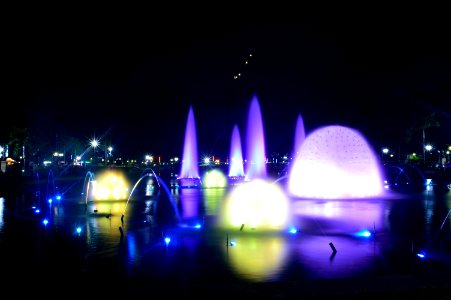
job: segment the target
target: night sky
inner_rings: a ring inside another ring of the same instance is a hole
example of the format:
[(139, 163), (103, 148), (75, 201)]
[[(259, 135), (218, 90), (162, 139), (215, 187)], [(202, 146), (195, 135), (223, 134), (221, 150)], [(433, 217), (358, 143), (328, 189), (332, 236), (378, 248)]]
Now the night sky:
[[(58, 146), (67, 137), (73, 136), (87, 143), (89, 138), (103, 136), (121, 155), (139, 158), (146, 153), (171, 156), (181, 155), (189, 106), (193, 106), (197, 131), (199, 155), (214, 155), (225, 158), (228, 154), (233, 125), (237, 124), (244, 139), (249, 105), (252, 95), (256, 95), (260, 103), (265, 133), (267, 153), (291, 153), (297, 116), (302, 115), (307, 133), (321, 126), (336, 124), (353, 127), (363, 133), (374, 147), (408, 147), (404, 141), (407, 128), (421, 125), (419, 120), (434, 111), (441, 127), (428, 129), (428, 137), (439, 143), (450, 143), (451, 85), (451, 55), (449, 22), (444, 15), (372, 17), (363, 15), (321, 15), (299, 17), (296, 24), (251, 25), (213, 22), (190, 23), (188, 19), (179, 23), (141, 20), (135, 21), (116, 19), (89, 21), (73, 18), (68, 21), (62, 16), (57, 20), (44, 18), (20, 24), (4, 36), (6, 53), (3, 57), (2, 126), (0, 136), (3, 141), (12, 126), (27, 127), (32, 134)], [(239, 80), (233, 79), (240, 72)]]

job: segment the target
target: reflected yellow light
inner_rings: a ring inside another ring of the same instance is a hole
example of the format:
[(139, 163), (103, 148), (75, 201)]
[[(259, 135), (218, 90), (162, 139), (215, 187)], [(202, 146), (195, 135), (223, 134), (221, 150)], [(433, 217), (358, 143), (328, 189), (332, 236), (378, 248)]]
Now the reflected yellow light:
[(96, 182), (93, 188), (93, 198), (96, 200), (126, 200), (128, 197), (128, 183), (124, 175), (117, 171), (108, 170), (101, 174), (96, 177)]
[(124, 202), (99, 202), (101, 203), (96, 203), (95, 207), (97, 211), (97, 214), (110, 214), (115, 216), (120, 215), (122, 214), (125, 204)]
[(226, 189), (205, 189), (202, 193), (205, 205), (205, 211), (206, 215), (217, 215), (220, 208), (220, 204), (224, 198), (224, 196)]
[(225, 176), (221, 171), (217, 170), (211, 170), (204, 175), (203, 183), (206, 188), (219, 188), (226, 187), (227, 185), (227, 180)]
[(255, 282), (261, 282), (276, 275), (286, 260), (287, 254), (286, 244), (284, 242), (281, 237), (273, 236), (248, 236), (242, 235), (236, 240), (236, 246), (232, 247), (228, 246), (227, 253), (231, 267), (241, 278)]
[(281, 230), (285, 229), (290, 218), (289, 210), (290, 204), (288, 199), (282, 190), (277, 184), (264, 181), (259, 178), (236, 187), (225, 199), (222, 213), (219, 218), (220, 226), (227, 227), (239, 227), (244, 225), (248, 228), (263, 230)]

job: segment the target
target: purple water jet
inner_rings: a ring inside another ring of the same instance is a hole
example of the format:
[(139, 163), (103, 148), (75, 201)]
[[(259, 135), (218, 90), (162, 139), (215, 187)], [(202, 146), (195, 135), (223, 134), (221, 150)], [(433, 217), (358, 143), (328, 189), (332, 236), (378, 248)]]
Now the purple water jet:
[(231, 140), (230, 153), (229, 173), (228, 176), (233, 179), (244, 178), (244, 172), (243, 163), (242, 150), (240, 133), (237, 125), (235, 125), (233, 129)]
[(299, 114), (297, 120), (295, 134), (295, 139), (293, 151), (293, 156), (296, 157), (300, 150), (300, 148), (305, 139), (306, 134), (305, 133), (304, 123), (301, 114)]
[(383, 181), (377, 157), (362, 135), (356, 130), (342, 126), (335, 125), (320, 128), (307, 136), (302, 145), (290, 172), (288, 186), (289, 192), (296, 196), (303, 197), (332, 199), (347, 198), (361, 198), (379, 196), (383, 193)]
[(265, 145), (263, 125), (259, 103), (257, 97), (253, 96), (248, 114), (247, 131), (246, 141), (247, 141), (246, 147), (247, 165), (246, 176), (246, 181), (248, 181), (259, 178), (266, 178), (267, 173), (266, 170), (266, 162)]
[(198, 166), (197, 140), (195, 122), (194, 115), (192, 106), (191, 108), (190, 106), (185, 133), (184, 147), (181, 171), (178, 179), (180, 187), (195, 187), (201, 185)]

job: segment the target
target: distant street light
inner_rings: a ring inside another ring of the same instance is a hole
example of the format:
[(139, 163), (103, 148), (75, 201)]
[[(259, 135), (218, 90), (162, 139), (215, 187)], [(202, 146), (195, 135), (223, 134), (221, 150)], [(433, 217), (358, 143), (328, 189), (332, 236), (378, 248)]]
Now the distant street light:
[(424, 154), (424, 162), (426, 162), (426, 155), (425, 150), (429, 152), (430, 154), (430, 152), (433, 148), (433, 146), (429, 144), (425, 145), (423, 150)]
[(107, 162), (109, 162), (108, 157), (110, 157), (111, 159), (113, 147), (111, 146), (110, 145), (107, 149), (108, 151), (108, 155), (105, 149), (105, 164), (106, 166)]
[(91, 142), (91, 146), (95, 148), (99, 145), (97, 140), (93, 139)]
[(93, 148), (94, 158), (94, 163), (96, 160), (96, 149), (99, 145), (99, 143), (94, 137), (90, 142), (91, 147)]

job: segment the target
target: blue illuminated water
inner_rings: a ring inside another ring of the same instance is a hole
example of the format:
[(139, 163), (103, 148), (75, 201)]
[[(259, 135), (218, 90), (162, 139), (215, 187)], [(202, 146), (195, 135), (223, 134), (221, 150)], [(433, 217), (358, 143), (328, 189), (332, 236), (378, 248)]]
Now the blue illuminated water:
[[(410, 194), (391, 193), (389, 197), (377, 199), (339, 200), (292, 199), (293, 225), (299, 231), (294, 235), (286, 231), (275, 233), (263, 233), (246, 226), (225, 231), (218, 229), (215, 222), (224, 199), (230, 190), (226, 188), (208, 189), (182, 189), (169, 187), (167, 174), (160, 174), (166, 188), (153, 195), (146, 195), (145, 179), (134, 186), (133, 198), (123, 201), (91, 201), (86, 209), (85, 197), (80, 192), (83, 182), (58, 203), (53, 203), (44, 214), (37, 214), (30, 208), (34, 196), (25, 189), (2, 195), (0, 201), (0, 254), (4, 259), (3, 271), (9, 278), (6, 283), (19, 281), (28, 286), (37, 288), (48, 284), (71, 290), (75, 285), (81, 294), (83, 288), (101, 293), (163, 291), (179, 294), (202, 291), (210, 295), (232, 295), (241, 291), (246, 295), (256, 294), (263, 295), (270, 288), (275, 293), (318, 293), (325, 287), (338, 290), (343, 289), (364, 288), (368, 290), (390, 288), (380, 283), (389, 281), (393, 288), (403, 289), (408, 280), (425, 277), (440, 284), (449, 274), (451, 263), (451, 221), (445, 218), (451, 206), (451, 194), (430, 189)], [(175, 225), (168, 216), (174, 213), (170, 200), (175, 202), (180, 219)], [(360, 238), (355, 234), (367, 229), (372, 236)], [(56, 185), (70, 184), (70, 177), (62, 181), (56, 181)], [(424, 250), (428, 259), (420, 259), (416, 254)], [(136, 182), (142, 175), (137, 173), (130, 182)], [(328, 243), (332, 243), (338, 251), (334, 254)], [(127, 204), (126, 218), (120, 218)], [(45, 216), (49, 221), (45, 227), (42, 222)], [(164, 238), (171, 238), (167, 244)]]

